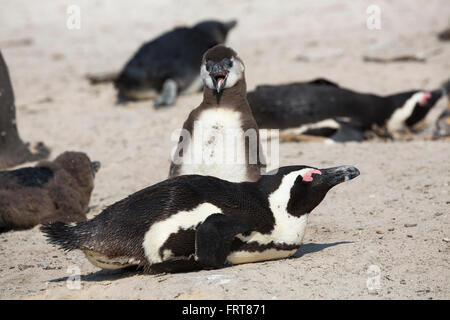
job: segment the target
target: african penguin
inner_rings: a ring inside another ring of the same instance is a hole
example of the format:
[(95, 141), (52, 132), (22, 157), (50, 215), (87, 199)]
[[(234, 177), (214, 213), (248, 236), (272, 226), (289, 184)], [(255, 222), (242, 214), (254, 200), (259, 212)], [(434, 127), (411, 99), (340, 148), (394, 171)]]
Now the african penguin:
[[(386, 126), (388, 130), (392, 132), (404, 130), (410, 128), (423, 119), (442, 95), (443, 89), (428, 91), (416, 90), (385, 96), (361, 93), (346, 89), (326, 79), (318, 79), (305, 83), (295, 83), (283, 85), (269, 85), (259, 86), (253, 91), (248, 93), (248, 99), (259, 128), (272, 128), (279, 129), (298, 128), (300, 134), (309, 134), (311, 126), (316, 130), (320, 127), (333, 134), (340, 129), (341, 125), (347, 123), (355, 128), (359, 126), (362, 131), (371, 129), (374, 124), (381, 127)], [(345, 141), (345, 134), (340, 134), (339, 139)], [(356, 137), (361, 138), (361, 134), (351, 131)], [(328, 123), (321, 122), (329, 119), (333, 120)], [(336, 120), (341, 120), (345, 122), (337, 124)]]
[(21, 139), (18, 131), (17, 124), (14, 91), (10, 79), (8, 68), (4, 59), (0, 51), (0, 169), (4, 169), (16, 166), (25, 162), (37, 161), (47, 158), (51, 151), (41, 142), (37, 143), (34, 149), (36, 150), (32, 153), (28, 143), (24, 143)]
[(86, 221), (86, 214), (90, 198), (94, 185), (94, 176), (100, 166), (99, 161), (91, 162), (84, 153), (76, 152), (65, 152), (52, 161), (42, 161), (34, 167), (29, 167), (8, 171), (0, 171), (0, 232), (11, 230), (26, 229), (31, 228), (38, 224), (58, 221), (69, 222)]
[(203, 58), (201, 66), (201, 78), (204, 84), (203, 100), (201, 104), (190, 113), (183, 126), (177, 147), (173, 156), (169, 174), (169, 177), (190, 174), (212, 175), (233, 182), (256, 181), (265, 169), (265, 162), (260, 144), (259, 131), (246, 98), (246, 86), (243, 63), (234, 50), (222, 45), (217, 45), (206, 52)]
[(212, 176), (186, 175), (169, 179), (139, 191), (110, 206), (91, 220), (74, 224), (56, 223), (43, 225), (41, 229), (50, 242), (66, 250), (81, 249), (89, 261), (100, 268), (111, 269), (123, 268), (135, 265), (141, 267), (147, 272), (178, 272), (209, 268), (219, 268), (229, 264), (238, 264), (289, 257), (295, 253), (302, 243), (309, 214), (322, 201), (329, 190), (336, 185), (359, 176), (359, 171), (354, 167), (348, 166), (320, 169), (304, 166), (286, 166), (264, 175), (256, 182), (232, 183)]
[(202, 55), (210, 48), (225, 41), (229, 31), (236, 25), (237, 21), (233, 20), (228, 22), (210, 21), (201, 22), (190, 28), (186, 27), (179, 27), (162, 35), (151, 41), (144, 44), (127, 63), (115, 81), (115, 86), (118, 90), (119, 100), (129, 99), (134, 100), (156, 98), (154, 106), (173, 105), (178, 94), (200, 91), (202, 85), (198, 78), (198, 73)]
[(444, 93), (447, 97), (448, 101), (448, 107), (442, 112), (438, 118), (435, 123), (434, 129), (433, 138), (437, 139), (440, 138), (446, 138), (450, 137), (450, 79), (443, 83)]

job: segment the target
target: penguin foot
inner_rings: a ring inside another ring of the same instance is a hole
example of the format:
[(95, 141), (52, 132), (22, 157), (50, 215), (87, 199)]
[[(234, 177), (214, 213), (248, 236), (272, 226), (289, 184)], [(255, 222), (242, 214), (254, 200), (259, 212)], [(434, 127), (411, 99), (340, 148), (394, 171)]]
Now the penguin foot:
[(156, 108), (162, 106), (168, 106), (173, 105), (176, 99), (177, 95), (177, 83), (173, 80), (171, 79), (167, 79), (164, 83), (162, 91), (158, 97), (156, 99), (154, 105)]

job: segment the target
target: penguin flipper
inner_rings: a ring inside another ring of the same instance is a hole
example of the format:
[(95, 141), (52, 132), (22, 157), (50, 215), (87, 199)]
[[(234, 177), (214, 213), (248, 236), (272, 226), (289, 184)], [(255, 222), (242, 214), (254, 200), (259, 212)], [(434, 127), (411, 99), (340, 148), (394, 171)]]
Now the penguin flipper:
[(165, 81), (161, 92), (154, 102), (154, 106), (156, 107), (163, 106), (168, 106), (173, 105), (176, 99), (177, 95), (178, 87), (176, 82), (172, 79), (167, 79)]
[(198, 262), (205, 268), (220, 268), (224, 266), (226, 259), (230, 252), (233, 239), (238, 234), (250, 231), (250, 226), (232, 217), (221, 214), (212, 214), (198, 227), (196, 235), (196, 257)]

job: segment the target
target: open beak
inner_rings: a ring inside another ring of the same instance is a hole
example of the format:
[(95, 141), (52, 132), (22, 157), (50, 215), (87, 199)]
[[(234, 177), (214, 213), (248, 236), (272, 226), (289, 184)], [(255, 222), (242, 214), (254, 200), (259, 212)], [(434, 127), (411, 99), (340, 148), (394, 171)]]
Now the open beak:
[(216, 63), (212, 68), (209, 74), (212, 80), (215, 89), (216, 89), (217, 93), (220, 93), (224, 87), (225, 86), (229, 71), (224, 67), (222, 63)]

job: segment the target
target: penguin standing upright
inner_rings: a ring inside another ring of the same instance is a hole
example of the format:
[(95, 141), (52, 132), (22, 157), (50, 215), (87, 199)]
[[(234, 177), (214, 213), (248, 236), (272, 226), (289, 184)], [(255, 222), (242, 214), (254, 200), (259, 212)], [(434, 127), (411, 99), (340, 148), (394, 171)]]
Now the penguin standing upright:
[(232, 182), (251, 181), (256, 181), (264, 171), (265, 165), (261, 150), (258, 127), (246, 98), (246, 85), (244, 73), (244, 64), (235, 51), (220, 44), (212, 48), (205, 53), (201, 66), (201, 78), (204, 84), (203, 100), (201, 104), (190, 113), (183, 127), (176, 151), (173, 157), (169, 177), (188, 174), (212, 175)]
[(172, 30), (143, 45), (127, 63), (115, 81), (115, 86), (118, 90), (119, 100), (137, 100), (155, 98), (155, 106), (172, 105), (175, 101), (178, 94), (201, 91), (201, 83), (197, 77), (202, 55), (210, 48), (225, 41), (230, 30), (235, 27), (237, 21), (233, 20), (228, 22), (210, 21), (203, 21), (190, 28), (186, 27), (179, 27)]
[(44, 225), (41, 229), (51, 242), (67, 250), (81, 249), (89, 261), (100, 268), (115, 269), (136, 265), (148, 272), (172, 272), (187, 271), (205, 268), (220, 268), (228, 263), (237, 264), (284, 258), (293, 255), (301, 245), (306, 228), (308, 216), (334, 186), (359, 176), (358, 168), (348, 166), (321, 169), (305, 166), (290, 166), (280, 168), (263, 176), (256, 182), (233, 183), (210, 176), (186, 175), (166, 180), (137, 192), (107, 208), (93, 219), (75, 224), (56, 223)]

